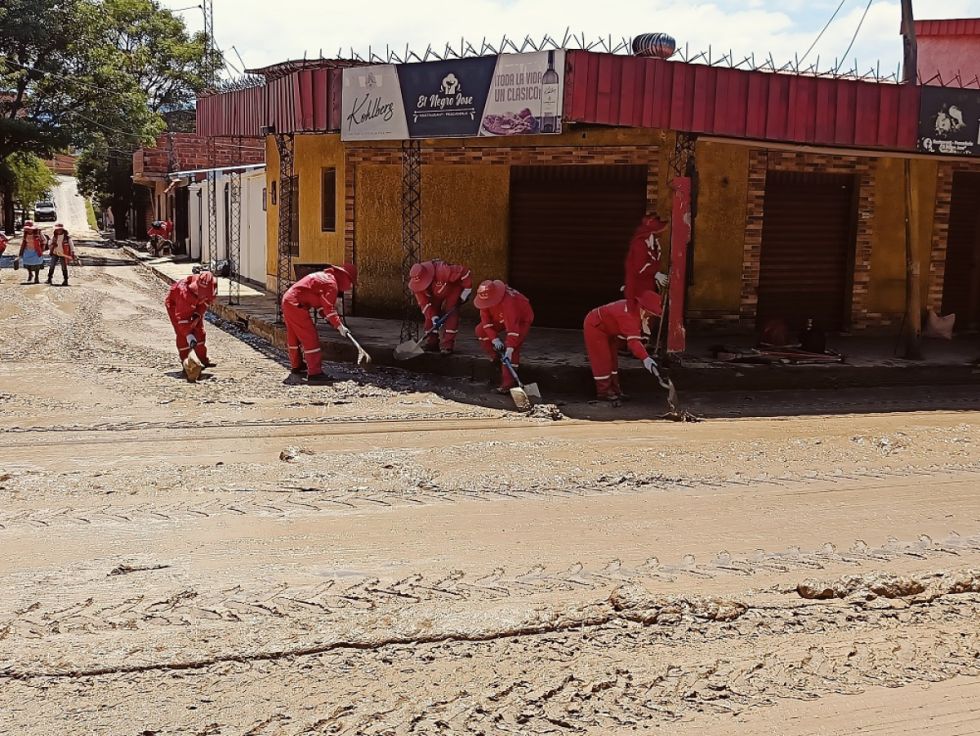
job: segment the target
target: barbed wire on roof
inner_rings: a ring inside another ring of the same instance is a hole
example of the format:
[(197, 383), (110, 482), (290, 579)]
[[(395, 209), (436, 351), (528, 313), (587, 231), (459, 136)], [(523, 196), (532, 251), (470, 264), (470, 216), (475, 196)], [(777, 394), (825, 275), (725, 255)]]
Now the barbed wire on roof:
[(918, 75), (918, 84), (925, 86), (936, 86), (948, 88), (959, 88), (968, 89), (973, 88), (980, 89), (980, 74), (974, 75), (972, 78), (964, 77), (959, 69), (955, 74), (945, 76), (938, 69), (936, 73), (929, 77), (925, 77), (920, 71)]
[[(386, 46), (382, 49), (369, 46), (366, 51), (339, 48), (334, 59), (325, 59), (321, 50), (319, 59), (305, 59), (289, 64), (311, 66), (326, 64), (334, 66), (351, 66), (369, 64), (400, 64), (468, 58), (509, 53), (523, 53), (553, 50), (582, 51), (620, 55), (633, 55), (633, 37), (591, 37), (584, 33), (573, 33), (568, 28), (561, 37), (546, 34), (539, 38), (526, 35), (522, 38), (513, 38), (505, 35), (497, 39), (482, 38), (478, 43), (462, 37), (459, 41), (435, 46), (428, 44), (423, 51), (408, 44), (403, 47)], [(738, 55), (732, 50), (720, 51), (711, 46), (702, 51), (694, 52), (686, 44), (677, 48), (671, 58), (684, 63), (781, 74), (890, 83), (899, 83), (901, 79), (901, 65), (897, 66), (894, 71), (882, 69), (879, 62), (865, 70), (855, 59), (851, 65), (842, 59), (835, 58), (832, 63), (821, 64), (821, 56), (809, 64), (804, 64), (809, 52), (780, 64), (776, 62), (772, 54), (761, 56), (754, 54)]]

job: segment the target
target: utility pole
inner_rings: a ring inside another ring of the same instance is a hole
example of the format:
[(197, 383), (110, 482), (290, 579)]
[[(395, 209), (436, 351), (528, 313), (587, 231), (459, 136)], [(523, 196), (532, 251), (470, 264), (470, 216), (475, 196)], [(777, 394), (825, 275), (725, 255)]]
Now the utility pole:
[(912, 0), (902, 0), (902, 30), (904, 51), (903, 62), (903, 84), (915, 84), (917, 80), (917, 45), (912, 4)]
[[(922, 360), (921, 342), (922, 314), (921, 285), (919, 255), (920, 250), (916, 246), (918, 233), (914, 219), (915, 202), (911, 160), (906, 157), (904, 164), (905, 257), (906, 263), (906, 301), (903, 357), (910, 360)], [(902, 0), (902, 31), (904, 51), (903, 62), (903, 84), (916, 85), (918, 80), (917, 61), (917, 47), (912, 6), (912, 0)]]
[(214, 23), (213, 0), (202, 0), (201, 8), (204, 18), (204, 31), (207, 56), (207, 67), (208, 76), (207, 83), (210, 89), (214, 89), (217, 84), (218, 71), (217, 52), (217, 48), (214, 36)]

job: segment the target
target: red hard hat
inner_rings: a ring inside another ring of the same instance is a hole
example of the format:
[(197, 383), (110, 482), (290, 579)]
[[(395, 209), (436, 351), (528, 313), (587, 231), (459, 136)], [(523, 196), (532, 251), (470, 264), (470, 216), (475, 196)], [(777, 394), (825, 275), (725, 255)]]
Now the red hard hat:
[(663, 308), (662, 305), (662, 297), (655, 291), (649, 290), (640, 294), (635, 300), (638, 306), (644, 311), (658, 316), (662, 315)]
[(213, 273), (209, 271), (204, 271), (190, 279), (188, 285), (191, 292), (201, 299), (207, 301), (212, 301), (217, 295), (218, 283)]
[(434, 264), (430, 261), (416, 263), (411, 267), (409, 277), (409, 287), (411, 291), (418, 293), (426, 290), (431, 284), (435, 276), (436, 268)]
[(337, 280), (339, 290), (345, 292), (349, 290), (356, 284), (357, 278), (357, 267), (352, 263), (346, 263), (342, 266), (333, 266), (328, 270), (331, 270)]
[(506, 293), (507, 287), (503, 280), (486, 280), (479, 285), (474, 302), (475, 306), (479, 309), (487, 309), (498, 305), (503, 299)]
[(33, 228), (34, 226), (34, 221), (32, 220), (25, 220), (23, 224), (24, 228)]
[(64, 230), (65, 228), (63, 224), (62, 223), (58, 223), (54, 225), (54, 230), (60, 230), (58, 229)]
[(638, 229), (648, 234), (658, 234), (662, 233), (667, 229), (668, 223), (655, 214), (651, 214), (644, 217)]

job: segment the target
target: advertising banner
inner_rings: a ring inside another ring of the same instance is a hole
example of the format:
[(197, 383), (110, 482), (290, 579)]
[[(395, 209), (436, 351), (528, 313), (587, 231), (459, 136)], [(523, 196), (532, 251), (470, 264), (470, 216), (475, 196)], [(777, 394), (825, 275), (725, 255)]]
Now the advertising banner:
[(512, 54), (399, 65), (385, 65), (344, 69), (343, 79), (341, 136), (343, 140), (400, 140), (422, 138), (505, 136), (561, 132), (564, 51), (555, 50), (523, 54)]
[(918, 149), (923, 152), (948, 155), (980, 156), (980, 90), (923, 86), (921, 90)]

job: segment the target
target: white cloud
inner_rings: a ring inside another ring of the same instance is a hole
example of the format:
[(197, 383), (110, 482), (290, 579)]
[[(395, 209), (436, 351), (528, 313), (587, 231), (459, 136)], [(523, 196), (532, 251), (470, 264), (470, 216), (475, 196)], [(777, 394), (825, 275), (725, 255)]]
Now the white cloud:
[[(346, 56), (352, 47), (363, 55), (369, 48), (383, 52), (387, 44), (404, 51), (406, 43), (421, 53), (429, 43), (440, 50), (448, 42), (458, 45), (462, 36), (476, 45), (484, 38), (497, 43), (504, 34), (512, 38), (539, 37), (546, 33), (561, 36), (567, 25), (573, 33), (594, 37), (611, 35), (615, 40), (645, 32), (667, 31), (694, 53), (711, 47), (717, 57), (731, 50), (740, 58), (754, 52), (760, 59), (771, 53), (778, 64), (806, 51), (837, 5), (836, 0), (747, 0), (701, 0), (683, 4), (674, 0), (567, 0), (563, 3), (534, 0), (467, 0), (461, 3), (442, 0), (368, 0), (326, 3), (316, 0), (215, 0), (215, 24), (218, 43), (228, 51), (233, 44), (251, 67), (304, 56), (335, 56), (340, 48)], [(875, 0), (849, 57), (857, 56), (864, 71), (880, 60), (882, 70), (894, 71), (901, 57), (899, 0)], [(820, 54), (822, 68), (845, 51), (864, 8), (862, 0), (850, 0), (807, 61), (811, 64)], [(930, 12), (946, 17), (980, 16), (980, 0), (945, 0), (921, 4), (921, 18)], [(193, 28), (200, 28), (200, 13), (194, 9), (183, 14)], [(186, 7), (187, 0), (162, 0), (165, 7)]]

